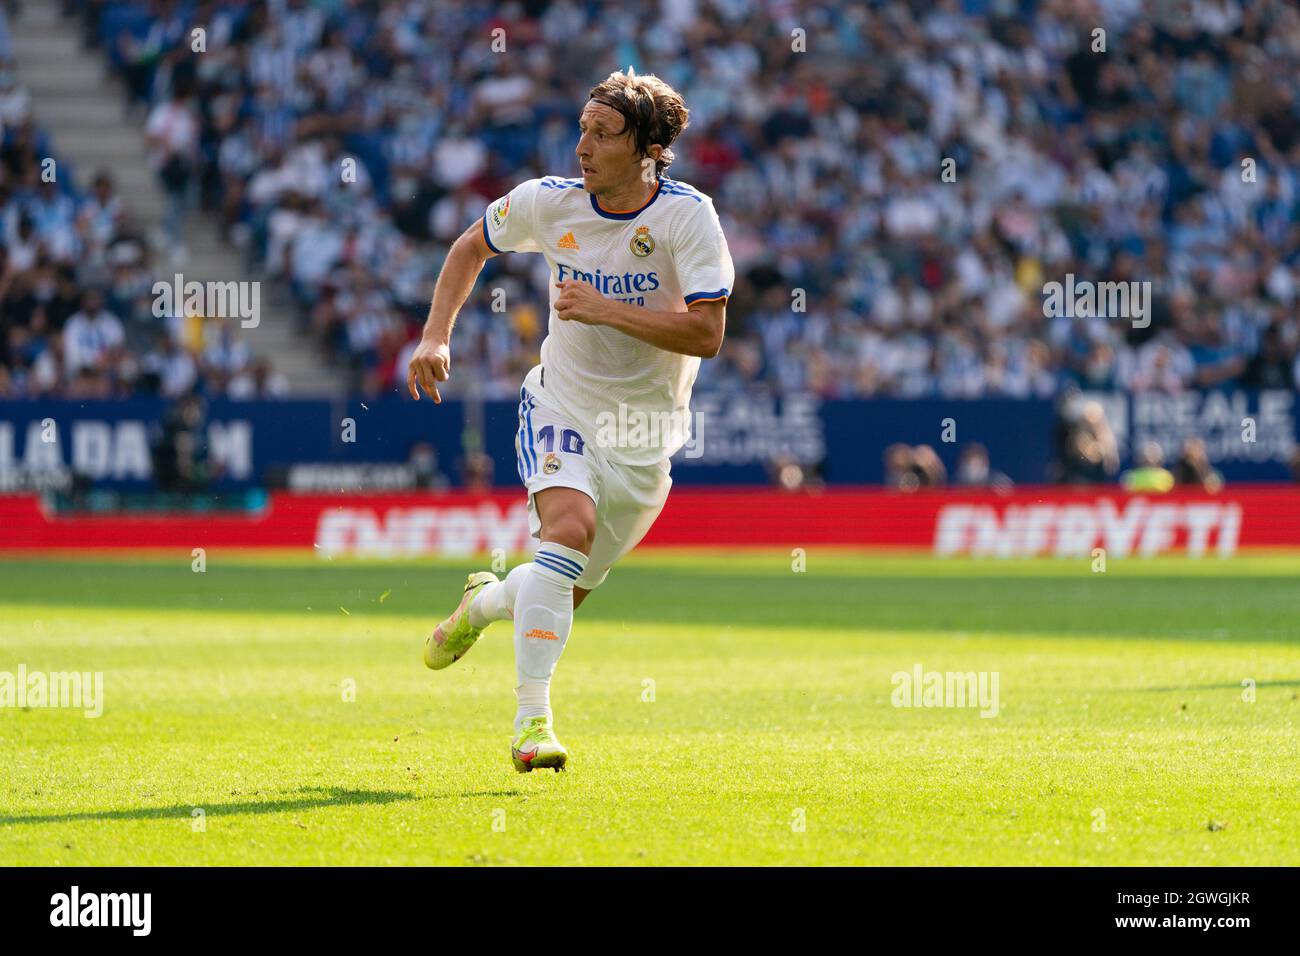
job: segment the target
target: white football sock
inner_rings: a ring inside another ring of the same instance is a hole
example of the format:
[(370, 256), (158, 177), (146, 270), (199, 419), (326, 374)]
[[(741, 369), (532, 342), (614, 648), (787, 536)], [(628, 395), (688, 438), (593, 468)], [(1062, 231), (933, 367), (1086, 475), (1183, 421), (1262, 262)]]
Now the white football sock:
[(551, 717), (549, 696), (550, 680), (572, 628), (574, 584), (585, 568), (587, 556), (573, 549), (544, 540), (534, 556), (529, 572), (522, 576), (514, 607), (518, 708), (515, 722), (516, 732), (525, 718), (539, 716)]
[(475, 627), (482, 628), (493, 622), (512, 618), (519, 588), (524, 578), (532, 567), (532, 563), (524, 563), (512, 569), (503, 581), (489, 584), (482, 588), (471, 603), (468, 611), (470, 624)]

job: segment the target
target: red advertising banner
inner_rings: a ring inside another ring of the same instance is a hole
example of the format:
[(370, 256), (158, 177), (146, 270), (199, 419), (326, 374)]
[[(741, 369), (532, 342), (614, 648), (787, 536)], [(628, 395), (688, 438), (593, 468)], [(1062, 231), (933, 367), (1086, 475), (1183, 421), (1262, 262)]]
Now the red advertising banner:
[(927, 549), (940, 556), (1020, 557), (1041, 556), (1081, 557), (1099, 546), (1115, 557), (1169, 553), (1227, 556), (1241, 547), (1300, 548), (1300, 489), (1284, 486), (1244, 488), (1215, 495), (1193, 492), (1150, 495), (1091, 489), (1035, 488), (1004, 495), (983, 491), (929, 491), (908, 494), (882, 490), (830, 490), (815, 494), (778, 494), (692, 493), (670, 501), (645, 544), (734, 546), (764, 545), (788, 547), (818, 545)]
[[(788, 493), (764, 490), (675, 490), (643, 546), (804, 547), (812, 545), (928, 549), (939, 556), (966, 555), (989, 557), (1086, 556), (1099, 546), (1115, 557), (1176, 553), (1197, 556), (1229, 556), (1241, 548), (1300, 548), (1300, 487), (1250, 485), (1213, 495), (1196, 492), (1135, 494), (1095, 489), (1029, 488), (1005, 496), (983, 491), (931, 491), (908, 494), (876, 489)], [(501, 548), (510, 553), (530, 550), (526, 505), (519, 492), (483, 494), (305, 495), (273, 493), (266, 508), (256, 513), (50, 514), (36, 495), (0, 497), (0, 550), (138, 548), (313, 548), (324, 555), (395, 557), (469, 555)]]

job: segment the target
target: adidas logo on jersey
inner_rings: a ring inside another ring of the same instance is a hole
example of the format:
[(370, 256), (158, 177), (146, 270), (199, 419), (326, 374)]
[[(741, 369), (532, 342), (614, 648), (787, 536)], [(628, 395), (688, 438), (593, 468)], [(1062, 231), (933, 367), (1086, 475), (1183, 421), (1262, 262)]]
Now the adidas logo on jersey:
[(574, 236), (572, 231), (567, 231), (558, 241), (557, 246), (562, 249), (578, 250), (580, 247)]

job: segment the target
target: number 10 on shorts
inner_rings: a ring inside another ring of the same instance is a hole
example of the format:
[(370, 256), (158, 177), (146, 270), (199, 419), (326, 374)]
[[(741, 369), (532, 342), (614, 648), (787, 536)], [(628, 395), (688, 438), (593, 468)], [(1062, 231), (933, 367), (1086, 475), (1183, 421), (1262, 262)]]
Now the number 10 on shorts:
[[(584, 441), (574, 429), (566, 428), (561, 430), (559, 444), (561, 452), (579, 455), (584, 454)], [(537, 431), (536, 436), (538, 441), (546, 452), (553, 452), (555, 448), (555, 426), (548, 424)]]

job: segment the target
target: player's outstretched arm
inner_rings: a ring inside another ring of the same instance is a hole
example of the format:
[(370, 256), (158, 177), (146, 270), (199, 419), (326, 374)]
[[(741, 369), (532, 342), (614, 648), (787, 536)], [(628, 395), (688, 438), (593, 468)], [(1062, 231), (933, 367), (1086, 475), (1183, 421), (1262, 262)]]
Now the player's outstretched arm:
[(408, 367), (408, 389), (414, 399), (419, 400), (419, 386), (438, 404), (441, 400), (436, 382), (449, 379), (450, 365), (449, 340), (457, 317), (487, 259), (496, 255), (484, 240), (483, 223), (481, 217), (463, 233), (453, 244), (438, 276), (428, 317), (421, 338)]
[(564, 280), (556, 285), (561, 291), (555, 303), (555, 314), (560, 319), (594, 325), (605, 325), (667, 351), (705, 358), (715, 357), (720, 350), (725, 332), (725, 299), (695, 302), (686, 312), (658, 311), (606, 298), (587, 282)]

